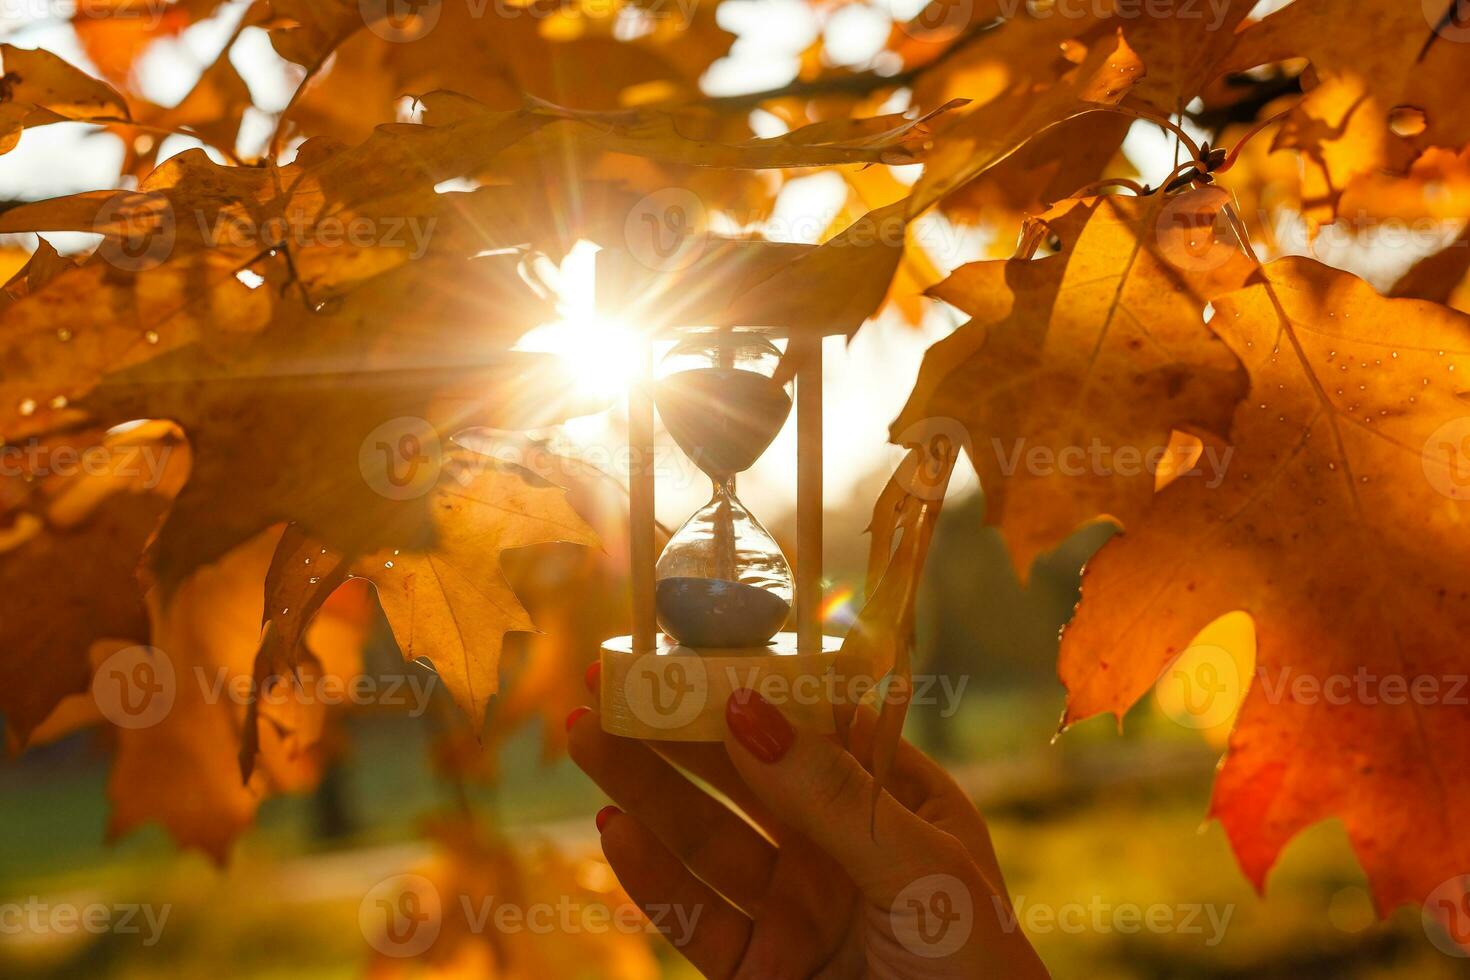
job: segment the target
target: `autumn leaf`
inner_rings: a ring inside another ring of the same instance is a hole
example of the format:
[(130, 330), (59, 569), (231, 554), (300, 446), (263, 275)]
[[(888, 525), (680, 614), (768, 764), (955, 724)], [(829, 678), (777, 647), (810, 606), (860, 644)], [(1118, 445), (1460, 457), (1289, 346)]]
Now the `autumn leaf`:
[(915, 187), (909, 213), (919, 213), (1017, 151), (1027, 141), (1047, 129), (1089, 111), (1089, 106), (1117, 104), (1142, 77), (1145, 67), (1120, 33), (1115, 39), (1101, 39), (1089, 49), (1084, 60), (1055, 83), (1020, 99), (1000, 99), (980, 107), (942, 130), (939, 147), (930, 156), (923, 176)]
[[(445, 458), (427, 498), (426, 529), (414, 529), (405, 537), (432, 545), (387, 548), (360, 556), (344, 555), (293, 526), (283, 538), (266, 585), (269, 605), (256, 673), (281, 674), (299, 663), (303, 630), (332, 591), (349, 575), (371, 581), (406, 662), (427, 659), (477, 733), (483, 728), (486, 706), (499, 688), (499, 662), (505, 634), (536, 630), (499, 567), (504, 551), (557, 541), (593, 547), (597, 537), (566, 501), (563, 490), (523, 470), (498, 463), (492, 458), (461, 450)], [(252, 756), (241, 757), (247, 776)]]
[(1055, 204), (1073, 197), (1096, 183), (1116, 157), (1134, 120), (1120, 114), (1093, 112), (1043, 132), (977, 178), (948, 195), (941, 206), (946, 217), (961, 224), (983, 224), (997, 229), (989, 257), (1010, 257), (1027, 218), (1047, 211)]
[(1418, 157), (1404, 175), (1378, 170), (1355, 180), (1343, 193), (1342, 210), (1345, 217), (1357, 224), (1370, 225), (1374, 222), (1402, 221), (1408, 223), (1411, 229), (1431, 233), (1438, 228), (1451, 227), (1470, 218), (1470, 147), (1457, 152), (1440, 148), (1430, 148)]
[[(572, 3), (558, 17), (528, 8), (503, 17), (474, 4), (437, 4), (414, 17), (369, 23), (356, 0), (273, 0), (277, 19), (270, 27), (273, 46), (288, 60), (309, 68), (332, 58), (288, 116), (292, 124), (312, 133), (347, 140), (359, 140), (367, 128), (392, 116), (394, 105), (402, 95), (452, 89), (500, 110), (520, 108), (526, 93), (574, 109), (624, 109), (636, 104), (698, 97), (698, 79), (712, 61), (727, 54), (734, 37), (717, 24), (713, 7), (693, 6), (687, 16), (650, 18), (649, 28), (624, 42), (613, 37), (621, 5)], [(465, 71), (466, 65), (494, 65), (495, 70)]]
[(900, 742), (912, 693), (911, 678), (915, 623), (920, 581), (960, 445), (942, 429), (909, 434), (904, 444), (911, 448), (875, 504), (869, 531), (871, 535), (866, 588), (868, 598), (842, 645), (836, 670), (861, 670), (868, 678), (886, 678), (872, 744), (872, 771), (880, 786), (889, 773)]
[(1470, 312), (1470, 225), (1467, 225), (1445, 248), (1420, 260), (1395, 283), (1390, 294), (1396, 298), (1411, 298), (1428, 300), (1444, 304), (1464, 312)]
[[(562, 543), (506, 552), (500, 561), (507, 577), (539, 629), (508, 636), (500, 673), (506, 678), (484, 735), (485, 745), (499, 745), (529, 723), (540, 722), (542, 760), (549, 763), (565, 755), (567, 734), (563, 719), (589, 697), (584, 676), (603, 640), (629, 631), (627, 492), (618, 481), (595, 464), (560, 454), (556, 445), (524, 438), (509, 440), (506, 433), (462, 433), (457, 441), (479, 452), (512, 458), (544, 480), (566, 487), (566, 497), (571, 509), (595, 529), (601, 548)], [(669, 532), (656, 533), (655, 548), (663, 547)]]
[[(1255, 677), (1216, 677), (1221, 695), (1246, 694), (1211, 805), (1247, 874), (1259, 888), (1286, 843), (1305, 827), (1331, 817), (1342, 820), (1383, 914), (1402, 902), (1422, 902), (1441, 882), (1470, 865), (1470, 851), (1454, 817), (1470, 800), (1453, 762), (1454, 747), (1466, 744), (1470, 716), (1441, 695), (1465, 670), (1462, 639), (1470, 623), (1470, 597), (1465, 588), (1470, 471), (1466, 466), (1466, 371), (1470, 371), (1470, 318), (1427, 302), (1383, 299), (1361, 280), (1306, 259), (1286, 258), (1266, 266), (1265, 281), (1216, 299), (1212, 326), (1250, 373), (1252, 390), (1235, 411), (1229, 438), (1236, 452), (1219, 487), (1181, 479), (1161, 493), (1145, 520), (1108, 544), (1086, 569), (1079, 613), (1063, 635), (1061, 674), (1068, 688), (1068, 724), (1105, 711), (1121, 716), (1214, 618), (1240, 608), (1255, 619), (1258, 651)], [(1409, 685), (1434, 683), (1440, 696), (1394, 697), (1387, 678)], [(1315, 696), (1297, 685), (1300, 677), (1317, 686)]]
[[(155, 132), (181, 132), (193, 134), (228, 157), (234, 157), (242, 121), (252, 102), (250, 90), (231, 62), (228, 46), (203, 73), (182, 100), (168, 108), (153, 105), (140, 99), (134, 98), (134, 117)], [(128, 146), (129, 158), (124, 165), (124, 172), (139, 173), (150, 171), (163, 142), (163, 136), (150, 136), (140, 139), (124, 132), (124, 140)]]
[(966, 265), (932, 291), (974, 318), (927, 353), (912, 397), (891, 429), (895, 442), (928, 427), (950, 425), (965, 443), (986, 491), (986, 521), (1000, 527), (1023, 579), (1037, 555), (1054, 547), (1080, 526), (1105, 515), (1129, 527), (1146, 515), (1154, 497), (1155, 473), (1177, 428), (1223, 433), (1246, 384), (1235, 357), (1203, 324), (1208, 297), (1244, 281), (1253, 267), (1232, 245), (1216, 239), (1214, 225), (1228, 197), (1216, 188), (1176, 196), (1112, 197), (1059, 204), (1052, 222), (1075, 224), (1058, 255)]
[(82, 122), (130, 118), (125, 98), (104, 83), (90, 77), (45, 49), (28, 50), (5, 44), (0, 46), (0, 109), (0, 153), (7, 153), (16, 146), (24, 129), (64, 121)]
[[(150, 694), (118, 682), (117, 698), (142, 698), (143, 715), (116, 730), (117, 746), (107, 788), (113, 806), (107, 834), (115, 839), (150, 821), (160, 823), (180, 846), (199, 848), (221, 864), (227, 860), (233, 840), (250, 824), (263, 797), (276, 791), (309, 789), (319, 774), (321, 762), (268, 727), (263, 734), (264, 767), (242, 786), (236, 765), (242, 723), (262, 611), (263, 583), (279, 534), (269, 531), (235, 550), (219, 562), (190, 576), (166, 601), (156, 590), (148, 598), (156, 687)], [(342, 648), (322, 656), (349, 678), (359, 673), (361, 635), (338, 635)], [(307, 695), (320, 707), (319, 688)]]
[(75, 264), (74, 259), (62, 256), (45, 239), (40, 239), (34, 252), (28, 253), (19, 249), (4, 252), (6, 264), (5, 283), (0, 289), (0, 314), (14, 301), (38, 289), (59, 274)]
[[(1422, 3), (1376, 0), (1355, 5), (1351, 17), (1344, 17), (1341, 5), (1327, 0), (1300, 0), (1245, 28), (1219, 66), (1221, 71), (1239, 71), (1294, 58), (1307, 58), (1313, 69), (1304, 98), (1284, 123), (1275, 145), (1298, 150), (1305, 167), (1305, 192), (1312, 216), (1327, 221), (1337, 212), (1338, 197), (1355, 181), (1382, 171), (1403, 174), (1419, 154), (1433, 146), (1460, 148), (1470, 141), (1470, 112), (1454, 85), (1470, 71), (1470, 48), (1441, 32), (1448, 30), (1436, 15), (1434, 0)], [(1446, 15), (1456, 8), (1456, 0), (1441, 0), (1438, 5)]]
[[(89, 654), (95, 645), (108, 639), (144, 643), (150, 634), (137, 573), (145, 544), (162, 519), (188, 468), (187, 449), (171, 426), (157, 424), (91, 439), (84, 434), (5, 447), (4, 530), (0, 532), (0, 642), (0, 709), (10, 730), (22, 743), (65, 697), (85, 690), (91, 678)], [(81, 567), (74, 560), (79, 554), (89, 558)]]
[(390, 548), (365, 556), (353, 564), (353, 573), (372, 581), (406, 662), (426, 656), (476, 732), (482, 728), (489, 699), (499, 690), (499, 659), (505, 633), (536, 628), (499, 569), (502, 551), (560, 541), (594, 547), (597, 537), (567, 503), (562, 490), (527, 473), (496, 465), (490, 458), (466, 453), (449, 460), (429, 503), (435, 546), (429, 552)]
[(78, 6), (73, 16), (72, 25), (88, 57), (105, 78), (116, 84), (125, 86), (130, 81), (136, 61), (156, 40), (177, 35), (190, 25), (211, 17), (226, 0), (169, 0), (166, 5), (153, 5), (144, 0), (90, 0), (84, 7)]
[[(515, 337), (546, 317), (535, 302), (516, 302), (520, 286), (514, 255), (438, 263), (437, 275), (420, 268), (392, 271), (351, 293), (331, 309), (316, 312), (297, 307), (233, 361), (230, 373), (221, 375), (210, 352), (196, 346), (108, 376), (78, 408), (106, 421), (149, 415), (175, 420), (189, 436), (195, 455), (194, 469), (152, 549), (151, 566), (166, 586), (276, 522), (293, 521), (342, 552), (426, 545), (425, 502), (392, 483), (400, 465), (410, 482), (440, 465), (440, 448), (458, 427), (481, 423), (516, 428), (575, 409), (567, 399), (548, 398), (542, 385), (555, 384), (559, 367), (547, 356), (507, 352)], [(232, 500), (226, 512), (217, 507), (222, 492)]]
[(249, 783), (260, 751), (260, 727), (263, 713), (278, 732), (319, 731), (318, 703), (306, 704), (287, 695), (280, 705), (262, 704), (262, 696), (273, 682), (284, 686), (304, 684), (303, 674), (319, 674), (320, 662), (315, 652), (306, 647), (306, 634), (320, 610), (346, 578), (347, 564), (311, 539), (295, 524), (286, 527), (277, 544), (263, 583), (264, 604), (259, 648), (254, 656), (252, 694), (246, 707), (239, 758), (242, 779)]

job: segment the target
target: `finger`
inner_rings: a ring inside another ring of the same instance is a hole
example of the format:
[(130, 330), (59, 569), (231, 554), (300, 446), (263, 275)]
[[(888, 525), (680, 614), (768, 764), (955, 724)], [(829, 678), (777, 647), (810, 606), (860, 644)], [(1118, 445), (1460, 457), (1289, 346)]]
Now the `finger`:
[(576, 764), (625, 810), (632, 814), (696, 875), (746, 910), (755, 910), (768, 889), (776, 860), (776, 849), (760, 833), (722, 803), (701, 790), (641, 741), (613, 736), (602, 731), (597, 713), (588, 711), (576, 716), (569, 733), (568, 751)]
[(752, 921), (721, 899), (709, 886), (697, 879), (651, 830), (630, 814), (616, 813), (603, 820), (602, 845), (605, 856), (628, 895), (642, 909), (657, 929), (706, 977), (725, 978), (732, 977), (743, 958), (753, 930)]
[[(731, 763), (722, 743), (672, 742), (650, 742), (645, 743), (654, 751), (678, 767), (702, 780), (727, 798), (745, 814), (778, 841), (786, 830), (769, 812), (745, 784)], [(601, 667), (599, 662), (595, 662), (586, 671), (584, 681), (589, 693), (600, 695)]]
[(727, 705), (727, 749), (733, 764), (750, 787), (775, 814), (840, 863), (867, 899), (886, 908), (923, 868), (970, 862), (959, 840), (923, 821), (885, 792), (879, 792), (870, 774), (834, 740), (794, 728), (775, 707), (751, 690), (735, 691)]
[(769, 810), (749, 788), (733, 765), (723, 743), (696, 743), (658, 742), (649, 744), (651, 748), (677, 766), (704, 781), (723, 795), (778, 842), (790, 831)]
[[(907, 809), (917, 812), (929, 799), (943, 791), (940, 780), (943, 770), (933, 763), (934, 773), (924, 763), (930, 760), (905, 740), (900, 743), (884, 786)], [(877, 712), (865, 705), (855, 708), (847, 734), (849, 752), (871, 773), (878, 717)]]
[[(997, 888), (1004, 888), (1003, 880), (988, 827), (983, 816), (966, 793), (943, 766), (905, 740), (900, 743), (884, 786), (903, 806), (923, 819), (958, 838)], [(878, 712), (865, 705), (856, 709), (849, 732), (849, 749), (868, 769), (877, 727)]]

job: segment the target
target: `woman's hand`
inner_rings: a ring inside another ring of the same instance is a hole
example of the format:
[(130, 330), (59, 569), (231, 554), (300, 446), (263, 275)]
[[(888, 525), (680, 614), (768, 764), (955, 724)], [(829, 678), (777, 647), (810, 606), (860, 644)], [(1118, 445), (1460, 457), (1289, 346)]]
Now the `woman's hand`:
[[(846, 751), (833, 738), (797, 730), (770, 704), (752, 691), (738, 691), (727, 704), (725, 744), (649, 743), (606, 735), (595, 712), (580, 708), (568, 717), (570, 756), (618, 803), (597, 815), (605, 854), (628, 894), (706, 977), (760, 980), (815, 977), (909, 980), (1046, 977), (1046, 971), (1015, 923), (984, 820), (942, 767), (907, 743), (901, 745), (890, 777), (874, 808), (875, 783), (858, 758), (869, 758), (876, 715), (866, 708), (856, 714)], [(699, 777), (734, 803), (745, 817), (696, 785), (680, 769)]]

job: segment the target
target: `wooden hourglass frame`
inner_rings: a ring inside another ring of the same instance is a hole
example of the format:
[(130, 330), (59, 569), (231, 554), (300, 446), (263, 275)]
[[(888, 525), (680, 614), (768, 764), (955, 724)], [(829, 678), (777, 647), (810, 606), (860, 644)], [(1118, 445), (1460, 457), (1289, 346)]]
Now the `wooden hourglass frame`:
[[(630, 550), (633, 634), (607, 640), (601, 648), (600, 712), (604, 729), (615, 735), (665, 741), (720, 741), (725, 735), (724, 711), (729, 695), (742, 687), (759, 691), (796, 723), (823, 733), (835, 730), (830, 685), (840, 639), (823, 635), (820, 617), (822, 594), (822, 367), (820, 338), (793, 338), (785, 356), (796, 358), (794, 410), (797, 422), (796, 534), (793, 627), (776, 633), (767, 643), (712, 647), (681, 643), (665, 631), (678, 580), (656, 581), (654, 418), (656, 400), (667, 417), (674, 412), (699, 412), (702, 406), (660, 397), (665, 379), (655, 380), (651, 345), (645, 345), (642, 376), (630, 391), (628, 409), (630, 508)], [(722, 479), (729, 478), (729, 500), (748, 518), (733, 492), (733, 475), (716, 472), (726, 446), (697, 446), (704, 458), (694, 460), (715, 483), (715, 496), (706, 508), (719, 506)], [(763, 330), (676, 331), (676, 342), (699, 335), (703, 346), (720, 351), (749, 337), (771, 338)], [(691, 426), (666, 417), (664, 424), (687, 454)], [(767, 604), (737, 607), (736, 618), (766, 615)], [(673, 629), (689, 637), (720, 635), (720, 630), (702, 632), (680, 622)], [(699, 591), (678, 593), (678, 599), (698, 604), (708, 597)], [(693, 431), (706, 438), (717, 435), (709, 425), (695, 425)], [(751, 453), (751, 463), (769, 444), (769, 437)], [(779, 430), (791, 408), (788, 401), (775, 428)], [(730, 635), (728, 614), (723, 635)]]

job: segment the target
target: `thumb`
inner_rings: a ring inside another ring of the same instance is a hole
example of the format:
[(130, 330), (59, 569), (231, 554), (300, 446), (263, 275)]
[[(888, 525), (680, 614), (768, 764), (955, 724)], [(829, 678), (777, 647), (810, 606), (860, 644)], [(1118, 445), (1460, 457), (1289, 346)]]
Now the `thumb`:
[(885, 907), (927, 867), (962, 867), (970, 858), (958, 840), (927, 823), (878, 788), (871, 775), (852, 756), (830, 738), (795, 728), (776, 707), (752, 690), (736, 690), (726, 704), (727, 752), (746, 784), (775, 815), (841, 864), (867, 899)]

